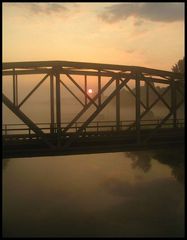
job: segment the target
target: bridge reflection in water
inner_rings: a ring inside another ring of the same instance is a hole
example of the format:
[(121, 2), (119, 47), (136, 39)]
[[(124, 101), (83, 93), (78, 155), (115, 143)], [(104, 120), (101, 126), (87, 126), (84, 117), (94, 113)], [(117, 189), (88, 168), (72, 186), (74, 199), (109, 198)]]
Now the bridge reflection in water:
[[(3, 63), (3, 76), (12, 76), (12, 98), (3, 93), (3, 103), (25, 124), (7, 124), (3, 125), (3, 154), (4, 158), (37, 156), (60, 155), (123, 151), (131, 151), (141, 149), (147, 149), (180, 144), (184, 142), (184, 123), (183, 119), (178, 119), (177, 112), (184, 102), (184, 78), (183, 74), (140, 67), (105, 64), (87, 63), (60, 61), (45, 61), (41, 62), (25, 62)], [(27, 115), (23, 111), (22, 107), (30, 97), (41, 85), (47, 78), (50, 92), (50, 123), (36, 123)], [(61, 110), (63, 106), (63, 101), (61, 101), (61, 88), (63, 87), (83, 106), (73, 119), (66, 123), (62, 123), (62, 117)], [(121, 110), (120, 92), (122, 88), (126, 88), (135, 99), (135, 120), (131, 121), (122, 121), (121, 116)], [(44, 74), (42, 79), (20, 102), (19, 90), (23, 87), (18, 84), (18, 76), (25, 75), (33, 75)], [(115, 111), (115, 121), (94, 121), (101, 111), (107, 107), (113, 98), (116, 98)], [(159, 101), (166, 107), (166, 114), (162, 119), (154, 120), (145, 120), (145, 118)], [(95, 81), (98, 87), (96, 95), (92, 97), (88, 94), (88, 82), (94, 80), (87, 77), (97, 77)], [(80, 91), (76, 94), (71, 87), (64, 81), (65, 77)], [(158, 90), (155, 84), (163, 84), (166, 86), (162, 94)], [(84, 77), (82, 85), (74, 79), (73, 75)], [(141, 86), (143, 82), (146, 91), (144, 100), (141, 95)], [(103, 95), (110, 86), (113, 90), (104, 99)], [(165, 97), (166, 93), (170, 95), (170, 102), (166, 101)], [(132, 81), (135, 87), (133, 90), (128, 83)], [(154, 100), (151, 99), (151, 94), (154, 94)], [(80, 118), (84, 118), (84, 122), (80, 122)], [(96, 108), (90, 113), (90, 111), (92, 107)], [(5, 77), (2, 81), (6, 81)]]

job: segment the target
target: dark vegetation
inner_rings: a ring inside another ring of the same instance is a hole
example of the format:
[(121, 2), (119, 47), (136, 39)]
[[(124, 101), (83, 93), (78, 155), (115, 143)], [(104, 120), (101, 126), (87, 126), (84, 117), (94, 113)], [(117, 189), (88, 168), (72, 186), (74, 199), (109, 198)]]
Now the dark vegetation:
[(130, 157), (132, 161), (132, 167), (135, 168), (139, 168), (143, 170), (144, 172), (148, 172), (151, 168), (151, 163), (153, 159), (157, 160), (158, 161), (162, 164), (166, 164), (167, 165), (171, 168), (171, 172), (172, 174), (179, 182), (184, 183), (184, 146), (180, 146), (182, 147), (178, 147), (171, 149), (163, 149), (152, 151), (140, 151), (127, 153), (128, 157)]

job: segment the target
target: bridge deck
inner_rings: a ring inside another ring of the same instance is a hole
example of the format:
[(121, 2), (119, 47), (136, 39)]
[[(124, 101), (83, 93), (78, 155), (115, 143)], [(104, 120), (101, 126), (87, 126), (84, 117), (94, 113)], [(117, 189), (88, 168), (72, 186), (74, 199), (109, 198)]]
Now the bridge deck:
[(53, 149), (47, 148), (44, 142), (34, 134), (12, 134), (3, 136), (3, 142), (4, 146), (3, 157), (7, 158), (44, 156), (57, 155), (88, 154), (89, 153), (112, 152), (121, 151), (131, 151), (147, 149), (156, 148), (170, 147), (183, 144), (184, 140), (184, 128), (163, 128), (157, 130), (153, 136), (151, 136), (151, 141), (145, 141), (152, 133), (152, 129), (141, 129), (141, 136), (140, 141), (141, 142), (137, 143), (137, 134), (136, 130), (132, 130), (108, 131), (92, 131), (82, 132), (73, 144), (69, 148), (65, 149), (63, 147), (66, 143), (69, 138), (75, 134), (71, 132), (63, 134), (59, 137), (58, 133), (47, 133), (46, 136), (49, 141), (57, 147)]

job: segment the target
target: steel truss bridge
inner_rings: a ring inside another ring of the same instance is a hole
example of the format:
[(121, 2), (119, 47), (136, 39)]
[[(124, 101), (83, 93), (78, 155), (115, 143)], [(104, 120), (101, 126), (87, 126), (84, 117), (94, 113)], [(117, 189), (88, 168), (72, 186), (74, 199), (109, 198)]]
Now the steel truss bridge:
[[(93, 63), (61, 61), (42, 61), (38, 62), (15, 62), (3, 63), (3, 82), (6, 81), (6, 75), (13, 79), (11, 84), (12, 97), (8, 97), (4, 92), (2, 95), (3, 104), (23, 122), (22, 124), (3, 124), (3, 158), (41, 156), (82, 154), (106, 152), (125, 151), (131, 151), (141, 149), (147, 149), (160, 147), (173, 146), (184, 143), (184, 120), (178, 118), (177, 113), (178, 109), (184, 104), (184, 76), (178, 73), (141, 67)], [(50, 116), (50, 122), (44, 123), (36, 123), (23, 111), (22, 107), (30, 96), (47, 80), (50, 92), (49, 100)], [(82, 108), (70, 121), (64, 123), (62, 114), (63, 102), (61, 96), (61, 89), (64, 88), (81, 104)], [(123, 109), (121, 107), (120, 92), (124, 87), (135, 98), (135, 119), (131, 121), (123, 120), (120, 113)], [(44, 76), (38, 82), (36, 86), (21, 100), (19, 92), (21, 88), (18, 77), (40, 75)], [(115, 97), (115, 121), (95, 121), (96, 117), (104, 110)], [(162, 119), (146, 120), (144, 118), (159, 101), (167, 108), (167, 113)], [(94, 97), (88, 94), (88, 87), (89, 81), (93, 81), (92, 76), (97, 86), (97, 91)], [(75, 93), (72, 88), (64, 82), (65, 76), (80, 93)], [(141, 91), (141, 87), (143, 83), (146, 90), (145, 98), (142, 100)], [(161, 94), (155, 84), (164, 84), (164, 90)], [(107, 90), (107, 89), (113, 85), (111, 93), (103, 97)], [(78, 76), (82, 76), (82, 84), (75, 80)], [(165, 96), (168, 92), (170, 95), (170, 102), (166, 101)], [(128, 84), (133, 81), (134, 89)], [(154, 100), (151, 101), (151, 94), (154, 94)], [(81, 122), (80, 119), (85, 116), (85, 120)], [(94, 106), (94, 110), (90, 111)], [(105, 84), (103, 80), (105, 77)]]

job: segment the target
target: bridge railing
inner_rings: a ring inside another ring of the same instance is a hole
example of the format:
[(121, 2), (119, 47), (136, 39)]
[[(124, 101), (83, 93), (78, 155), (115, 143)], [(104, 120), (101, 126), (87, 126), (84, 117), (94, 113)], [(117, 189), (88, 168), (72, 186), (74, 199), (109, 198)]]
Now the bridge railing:
[[(120, 121), (120, 125), (116, 125), (116, 121), (98, 121), (90, 123), (83, 131), (87, 133), (92, 133), (92, 132), (96, 133), (103, 132), (110, 132), (125, 131), (129, 129), (131, 130), (135, 130), (136, 128), (136, 124), (133, 125), (134, 121), (132, 120), (127, 120), (125, 121)], [(3, 134), (3, 136), (18, 135), (26, 135), (31, 136), (36, 134), (25, 124), (3, 124), (2, 130)], [(140, 129), (144, 130), (145, 129), (153, 129), (163, 120), (159, 119), (155, 119), (157, 120), (142, 120), (141, 123)], [(52, 127), (50, 123), (38, 123), (37, 125), (45, 134), (57, 133), (57, 126), (54, 124)], [(81, 126), (82, 126), (83, 122), (76, 122), (70, 129), (67, 133), (74, 133), (78, 131)], [(162, 125), (162, 128), (173, 128), (174, 126), (173, 119), (169, 119), (167, 122)], [(183, 128), (184, 126), (184, 119), (177, 119), (176, 123), (176, 127), (179, 128)], [(66, 126), (69, 123), (65, 122), (61, 124), (61, 130), (63, 131)]]

